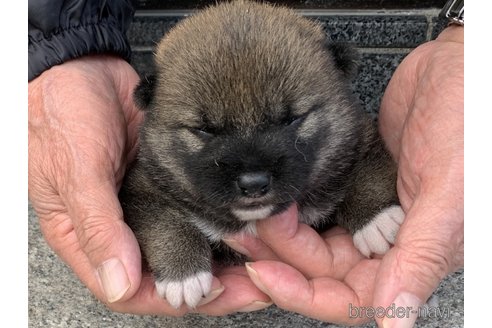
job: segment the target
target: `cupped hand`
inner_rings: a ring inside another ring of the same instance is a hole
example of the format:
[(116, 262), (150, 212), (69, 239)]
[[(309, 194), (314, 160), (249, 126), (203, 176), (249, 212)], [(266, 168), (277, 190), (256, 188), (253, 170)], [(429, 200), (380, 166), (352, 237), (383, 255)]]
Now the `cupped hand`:
[[(133, 90), (139, 79), (134, 69), (127, 63), (119, 58), (108, 56), (87, 56), (53, 67), (29, 83), (28, 145), (29, 159), (29, 199), (39, 218), (42, 232), (49, 245), (68, 265), (97, 298), (116, 311), (143, 314), (181, 315), (189, 310), (184, 307), (176, 310), (157, 295), (152, 277), (147, 273), (142, 274), (140, 249), (134, 235), (124, 221), (117, 194), (128, 165), (135, 157), (138, 144), (138, 128), (143, 119), (143, 113), (136, 108), (132, 99)], [(269, 298), (258, 290), (250, 281), (244, 269), (230, 268), (218, 273), (220, 279), (214, 278), (212, 292), (195, 311), (218, 315), (240, 310), (254, 310), (269, 305)]]
[[(319, 236), (309, 227), (295, 222), (296, 214), (294, 210), (257, 224), (260, 239), (236, 236), (229, 244), (259, 260), (248, 265), (251, 278), (280, 307), (326, 321), (349, 324), (360, 323), (372, 318), (385, 327), (412, 327), (418, 314), (417, 308), (425, 302), (445, 276), (464, 265), (463, 157), (464, 63), (463, 27), (451, 26), (442, 32), (436, 40), (423, 44), (409, 54), (396, 70), (385, 92), (380, 113), (380, 131), (398, 165), (398, 195), (406, 216), (393, 247), (382, 259), (363, 259), (354, 248), (349, 235), (335, 230)], [(391, 307), (403, 309), (400, 317), (388, 311)], [(360, 307), (365, 307), (363, 314)]]
[(381, 259), (367, 259), (354, 247), (352, 237), (346, 230), (336, 227), (320, 235), (309, 226), (298, 222), (297, 206), (293, 205), (285, 212), (257, 223), (258, 239), (245, 234), (230, 236), (226, 241), (229, 246), (247, 255), (255, 262), (245, 264), (249, 274), (255, 285), (268, 295), (276, 305), (283, 309), (296, 312), (319, 320), (348, 325), (356, 325), (370, 321), (372, 317), (356, 312), (363, 307), (368, 307), (372, 305), (375, 278), (381, 262)]
[[(383, 98), (380, 115), (380, 131), (398, 165), (398, 177), (397, 186), (399, 198), (406, 215), (404, 224), (401, 228), (395, 246), (383, 259), (376, 282), (374, 301), (375, 306), (392, 304), (416, 307), (426, 301), (444, 277), (464, 266), (464, 57), (464, 27), (450, 26), (441, 33), (438, 38), (415, 49), (400, 65), (391, 79)], [(415, 320), (415, 315), (408, 320), (409, 325)]]

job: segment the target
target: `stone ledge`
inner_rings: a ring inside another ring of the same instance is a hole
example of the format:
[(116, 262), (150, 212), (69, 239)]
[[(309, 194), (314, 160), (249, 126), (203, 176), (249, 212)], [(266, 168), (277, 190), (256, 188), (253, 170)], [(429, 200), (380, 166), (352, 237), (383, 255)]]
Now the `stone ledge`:
[[(317, 21), (322, 25), (326, 32), (327, 36), (331, 37), (334, 41), (352, 43), (359, 47), (379, 47), (402, 48), (413, 48), (426, 41), (428, 28), (428, 24), (427, 17), (422, 15), (346, 15), (327, 14), (318, 16), (312, 15), (306, 17)], [(133, 47), (152, 47), (174, 26), (181, 20), (187, 17), (188, 13), (184, 12), (178, 15), (135, 16), (128, 32), (129, 41)]]

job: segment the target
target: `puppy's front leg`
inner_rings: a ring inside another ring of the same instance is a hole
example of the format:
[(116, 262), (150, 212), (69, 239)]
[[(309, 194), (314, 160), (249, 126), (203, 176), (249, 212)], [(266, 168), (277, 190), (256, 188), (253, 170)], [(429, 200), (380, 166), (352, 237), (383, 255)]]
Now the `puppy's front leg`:
[(201, 298), (210, 292), (212, 280), (211, 264), (212, 258), (210, 246), (205, 237), (189, 220), (192, 213), (188, 213), (163, 205), (158, 206), (154, 203), (144, 205), (134, 198), (131, 203), (123, 203), (126, 221), (137, 237), (143, 255), (147, 261), (155, 279), (155, 284), (158, 294), (167, 300), (173, 307), (178, 308), (184, 303), (193, 309), (197, 305)]
[(349, 178), (349, 183), (346, 195), (336, 214), (336, 220), (339, 225), (348, 229), (353, 235), (354, 244), (362, 254), (368, 257), (373, 253), (380, 254), (385, 254), (394, 242), (398, 231), (404, 219), (405, 215), (399, 203), (396, 188), (397, 167), (385, 147), (376, 130), (368, 131), (366, 148), (353, 173)]

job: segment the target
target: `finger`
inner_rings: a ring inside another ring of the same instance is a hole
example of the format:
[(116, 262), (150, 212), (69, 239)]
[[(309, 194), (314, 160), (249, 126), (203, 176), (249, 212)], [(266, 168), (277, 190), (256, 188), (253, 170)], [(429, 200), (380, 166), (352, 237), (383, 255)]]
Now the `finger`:
[[(182, 316), (187, 313), (196, 310), (188, 308), (184, 303), (180, 308), (176, 309), (170, 305), (167, 301), (159, 296), (155, 287), (155, 281), (150, 273), (145, 273), (142, 278), (140, 287), (133, 297), (126, 301), (109, 304), (109, 306), (112, 310), (124, 313), (131, 313), (141, 315), (157, 315), (178, 316)], [(218, 279), (214, 277), (211, 288), (211, 292), (198, 303), (200, 304), (207, 304), (213, 301), (222, 294), (225, 288)]]
[[(82, 248), (78, 236), (75, 232), (71, 217), (66, 213), (59, 213), (49, 218), (40, 215), (40, 223), (41, 229), (46, 240), (52, 249), (71, 267), (74, 272), (80, 279), (95, 295), (99, 299), (104, 302), (112, 302), (108, 298), (103, 288), (97, 269)], [(123, 287), (128, 291), (132, 287), (137, 289), (140, 282), (140, 270), (135, 276), (136, 283), (128, 288), (125, 284)], [(109, 281), (117, 286), (118, 281)], [(140, 262), (136, 263), (140, 268)], [(139, 253), (136, 258), (140, 259)], [(115, 265), (110, 262), (109, 265)]]
[(125, 313), (129, 313), (141, 315), (158, 315), (181, 316), (189, 311), (186, 306), (182, 306), (178, 309), (176, 309), (170, 305), (167, 301), (159, 296), (155, 287), (155, 282), (153, 278), (150, 274), (145, 274), (142, 278), (139, 288), (133, 296), (129, 300), (112, 303), (107, 305), (114, 311)]
[(320, 320), (347, 325), (357, 325), (373, 319), (365, 314), (354, 312), (366, 307), (372, 303), (373, 283), (379, 264), (378, 260), (364, 260), (359, 269), (350, 274), (342, 281), (328, 277), (323, 277), (308, 279), (300, 272), (284, 263), (272, 261), (261, 261), (247, 264), (247, 269), (252, 281), (264, 292), (269, 295), (274, 303), (281, 308)]
[(269, 246), (282, 261), (289, 264), (301, 272), (308, 277), (319, 277), (328, 276), (336, 278), (343, 277), (347, 271), (362, 259), (362, 255), (357, 251), (353, 245), (352, 238), (347, 234), (334, 234), (324, 239), (313, 229), (307, 225), (298, 223), (297, 210), (295, 206), (291, 206), (288, 210), (267, 220), (261, 221), (257, 223), (257, 228), (258, 234), (262, 241)]
[(386, 307), (393, 304), (397, 308), (411, 309), (402, 318), (390, 317), (378, 320), (381, 325), (392, 327), (398, 322), (398, 327), (412, 327), (418, 315), (418, 308), (424, 304), (447, 274), (457, 269), (463, 262), (463, 218), (460, 214), (443, 210), (439, 205), (439, 201), (428, 197), (419, 197), (409, 211), (393, 248), (384, 257), (377, 277), (374, 301), (374, 305)]
[(209, 315), (220, 316), (236, 312), (249, 312), (263, 309), (271, 305), (272, 303), (269, 297), (255, 286), (255, 285), (250, 279), (246, 271), (245, 267), (230, 267), (221, 270), (218, 277), (225, 288), (222, 294), (213, 301), (199, 307), (198, 312)]
[(341, 227), (337, 226), (333, 227), (328, 230), (321, 233), (322, 238), (327, 239), (327, 238), (339, 235), (347, 235), (348, 233), (349, 232), (345, 229)]
[(230, 247), (238, 252), (243, 254), (252, 260), (277, 260), (279, 259), (275, 253), (262, 241), (258, 238), (250, 234), (242, 233), (228, 236), (222, 241)]
[[(86, 255), (79, 245), (78, 237), (73, 229), (70, 218), (65, 214), (60, 214), (48, 220), (41, 218), (41, 228), (51, 248), (72, 268), (74, 272), (80, 279), (94, 294), (99, 299), (107, 305), (111, 310), (126, 313), (130, 313), (142, 315), (158, 315), (181, 316), (190, 310), (184, 306), (178, 309), (173, 308), (168, 302), (160, 297), (156, 291), (155, 286), (155, 282), (150, 273), (144, 273), (138, 288), (132, 297), (124, 301), (109, 303), (94, 272), (94, 268)], [(220, 295), (224, 287), (217, 278), (214, 278), (212, 285), (212, 291), (202, 303), (211, 301)]]
[[(86, 177), (85, 189), (81, 190), (75, 190), (66, 197), (66, 202), (69, 216), (72, 220), (74, 230), (77, 236), (79, 246), (91, 264), (95, 277), (100, 283), (100, 287), (104, 293), (106, 302), (123, 301), (129, 299), (138, 289), (141, 278), (141, 259), (139, 245), (133, 233), (123, 220), (123, 215), (113, 181), (100, 181), (96, 182)], [(77, 261), (72, 264), (78, 266)]]

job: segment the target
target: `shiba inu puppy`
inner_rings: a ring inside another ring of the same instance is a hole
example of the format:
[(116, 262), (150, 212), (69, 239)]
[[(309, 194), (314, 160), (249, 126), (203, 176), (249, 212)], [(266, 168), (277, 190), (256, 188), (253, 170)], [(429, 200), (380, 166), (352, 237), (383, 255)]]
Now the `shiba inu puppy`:
[(298, 203), (300, 221), (316, 227), (332, 222), (348, 229), (353, 235), (355, 244), (363, 254), (384, 253), (388, 250), (404, 217), (396, 193), (396, 166), (381, 140), (374, 122), (358, 105), (350, 90), (350, 78), (355, 70), (354, 52), (348, 48), (328, 42), (320, 26), (288, 9), (245, 1), (235, 1), (208, 8), (182, 21), (166, 35), (158, 45), (155, 54), (156, 75), (142, 80), (135, 93), (137, 104), (147, 112), (140, 136), (139, 157), (127, 174), (120, 196), (126, 221), (135, 233), (143, 254), (155, 278), (157, 291), (175, 307), (185, 304), (193, 308), (209, 292), (212, 278), (212, 251), (226, 234), (244, 231), (255, 233), (255, 222), (284, 211), (294, 202)]

